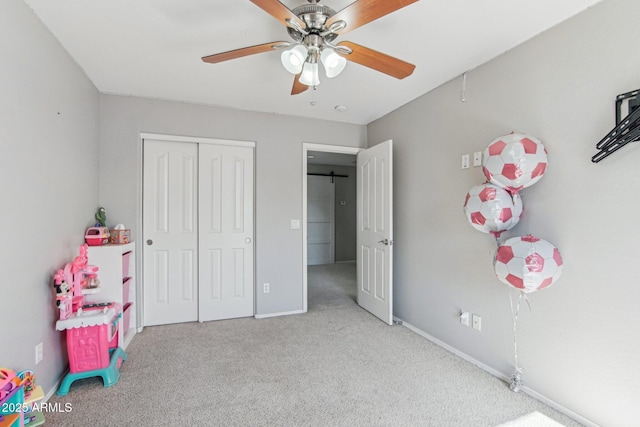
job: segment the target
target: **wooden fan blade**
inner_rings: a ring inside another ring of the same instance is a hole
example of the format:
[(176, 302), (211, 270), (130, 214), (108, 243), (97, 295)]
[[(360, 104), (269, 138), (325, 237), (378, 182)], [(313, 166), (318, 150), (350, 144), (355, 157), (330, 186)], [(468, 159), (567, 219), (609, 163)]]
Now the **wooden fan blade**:
[(253, 3), (275, 18), (280, 21), (285, 25), (288, 26), (286, 19), (297, 22), (302, 28), (306, 27), (305, 23), (296, 15), (279, 1), (277, 0), (249, 0)]
[(296, 95), (301, 93), (307, 90), (308, 86), (303, 84), (299, 82), (299, 79), (301, 74), (297, 74), (295, 77), (291, 93), (291, 95)]
[(411, 4), (419, 0), (356, 0), (356, 1), (335, 14), (327, 20), (326, 25), (329, 28), (334, 22), (341, 21), (346, 22), (347, 26), (335, 34), (342, 34), (355, 29), (388, 14)]
[(345, 41), (338, 44), (338, 46), (344, 46), (352, 49), (352, 54), (343, 54), (338, 51), (335, 51), (348, 60), (373, 69), (397, 78), (402, 79), (412, 74), (416, 66), (396, 58), (351, 42)]
[(283, 43), (287, 44), (287, 42), (273, 42), (242, 48), (221, 53), (212, 55), (206, 56), (202, 58), (203, 61), (209, 63), (217, 63), (229, 60), (246, 56), (265, 52), (274, 50), (274, 46), (276, 46)]

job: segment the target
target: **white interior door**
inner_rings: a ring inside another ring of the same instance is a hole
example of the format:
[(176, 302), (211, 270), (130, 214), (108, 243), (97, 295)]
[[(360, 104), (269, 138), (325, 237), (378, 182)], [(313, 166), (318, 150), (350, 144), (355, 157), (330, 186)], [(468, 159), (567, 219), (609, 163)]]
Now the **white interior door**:
[(193, 321), (198, 319), (197, 293), (198, 289), (197, 255), (198, 237), (197, 194), (198, 189), (197, 174), (197, 165), (198, 144), (145, 140), (143, 148), (143, 218), (144, 308), (144, 326)]
[(335, 229), (334, 219), (335, 203), (335, 186), (332, 181), (333, 177), (309, 175), (307, 178), (307, 264), (312, 265), (327, 264), (334, 263), (335, 257), (334, 229)]
[(392, 206), (393, 202), (392, 187), (392, 141), (389, 140), (361, 152), (357, 155), (357, 183), (358, 187), (357, 198), (358, 203), (357, 216), (357, 249), (358, 282), (357, 299), (359, 305), (389, 325), (393, 324), (393, 296), (392, 269), (393, 251)]
[(250, 316), (254, 315), (253, 240), (253, 148), (206, 144), (200, 144), (199, 159), (200, 181), (200, 209), (199, 256), (200, 264), (199, 321), (205, 321)]

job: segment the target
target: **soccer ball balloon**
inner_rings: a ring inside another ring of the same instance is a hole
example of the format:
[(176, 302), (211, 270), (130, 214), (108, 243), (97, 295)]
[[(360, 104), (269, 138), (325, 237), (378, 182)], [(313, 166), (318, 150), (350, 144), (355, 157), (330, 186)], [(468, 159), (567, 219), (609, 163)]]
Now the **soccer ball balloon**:
[(558, 279), (562, 272), (563, 261), (559, 250), (549, 242), (530, 235), (510, 238), (498, 247), (494, 263), (494, 268), (497, 276), (502, 282), (526, 293), (530, 293), (548, 287)]
[(491, 142), (484, 151), (483, 160), (483, 173), (490, 182), (506, 189), (512, 194), (516, 194), (522, 189), (530, 186), (537, 182), (545, 173), (547, 165), (547, 154), (542, 142), (532, 136), (516, 133), (511, 134), (500, 137)]
[(476, 229), (485, 233), (491, 233), (497, 238), (504, 231), (513, 228), (519, 221), (522, 210), (522, 204), (520, 196), (516, 194), (512, 197), (506, 190), (490, 183), (486, 183), (474, 187), (467, 193), (463, 209), (466, 217), (470, 224)]

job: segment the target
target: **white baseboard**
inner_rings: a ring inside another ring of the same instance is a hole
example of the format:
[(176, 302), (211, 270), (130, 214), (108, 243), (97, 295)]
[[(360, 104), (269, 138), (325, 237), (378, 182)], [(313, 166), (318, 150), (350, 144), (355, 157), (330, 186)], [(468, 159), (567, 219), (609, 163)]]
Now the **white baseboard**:
[(57, 391), (60, 386), (62, 381), (68, 372), (68, 370), (64, 372), (64, 373), (56, 382), (51, 389), (47, 392), (42, 400), (43, 403), (46, 403)]
[(302, 314), (306, 312), (303, 310), (295, 310), (297, 311), (282, 312), (278, 313), (262, 314), (258, 314), (254, 315), (255, 320), (256, 319), (261, 319), (273, 317), (284, 316), (298, 314)]
[[(498, 371), (463, 352), (453, 347), (420, 329), (394, 316), (394, 320), (402, 322), (402, 325), (421, 336), (467, 361), (494, 376), (508, 383), (510, 380), (510, 376)], [(571, 418), (580, 423), (588, 427), (599, 427), (599, 425), (591, 421), (569, 409), (563, 406), (551, 399), (526, 386), (522, 386), (521, 391), (539, 401)]]
[(123, 342), (123, 350), (126, 350), (129, 345), (137, 332), (134, 327), (133, 329), (130, 333), (126, 334), (124, 339)]

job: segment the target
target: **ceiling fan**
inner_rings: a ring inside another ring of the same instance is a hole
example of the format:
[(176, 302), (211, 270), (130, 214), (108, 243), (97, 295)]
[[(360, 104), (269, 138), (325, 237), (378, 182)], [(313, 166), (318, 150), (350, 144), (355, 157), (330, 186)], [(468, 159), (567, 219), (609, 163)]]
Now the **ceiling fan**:
[(337, 37), (419, 0), (357, 0), (338, 12), (325, 5), (321, 5), (318, 0), (308, 0), (309, 4), (300, 6), (291, 10), (277, 0), (249, 0), (284, 24), (293, 42), (277, 41), (233, 50), (203, 57), (203, 61), (209, 63), (217, 63), (246, 56), (270, 51), (276, 49), (285, 49), (281, 55), (281, 61), (286, 70), (295, 75), (294, 83), (291, 94), (295, 95), (319, 84), (319, 62), (324, 66), (327, 77), (331, 78), (340, 74), (345, 67), (348, 60), (397, 78), (402, 79), (412, 74), (416, 66), (399, 59), (346, 40), (336, 44), (332, 43)]

